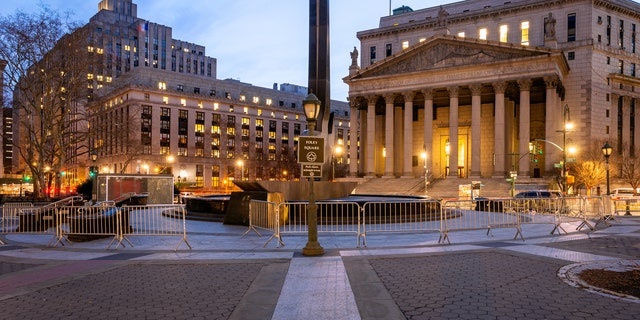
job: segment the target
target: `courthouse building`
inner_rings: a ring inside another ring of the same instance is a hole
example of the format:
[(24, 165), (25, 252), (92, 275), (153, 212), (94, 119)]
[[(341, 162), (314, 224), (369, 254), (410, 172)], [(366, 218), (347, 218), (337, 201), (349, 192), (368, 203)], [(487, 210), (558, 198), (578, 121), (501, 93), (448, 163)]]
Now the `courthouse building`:
[[(173, 174), (182, 186), (193, 186), (205, 191), (223, 191), (231, 185), (231, 180), (286, 180), (298, 178), (300, 169), (296, 159), (297, 138), (305, 132), (307, 124), (301, 102), (306, 98), (306, 88), (290, 84), (274, 84), (272, 88), (263, 88), (231, 79), (216, 79), (217, 60), (206, 55), (204, 46), (172, 38), (172, 28), (137, 17), (137, 5), (130, 0), (103, 0), (98, 4), (99, 12), (79, 30), (87, 40), (87, 53), (95, 63), (87, 70), (88, 101), (85, 107), (89, 113), (90, 137), (86, 143), (88, 150), (78, 146), (83, 155), (71, 155), (68, 165), (63, 169), (68, 173), (63, 181), (78, 182), (88, 176), (90, 166), (102, 173), (147, 174)], [(330, 106), (333, 111), (331, 145), (341, 145), (344, 151), (334, 156), (338, 164), (348, 163), (349, 106), (346, 102), (332, 101)]]
[[(424, 175), (425, 164), (431, 178), (456, 177), (504, 177), (515, 171), (519, 177), (558, 176), (564, 151), (571, 145), (578, 150), (577, 158), (593, 144), (609, 142), (617, 153), (640, 144), (640, 118), (635, 116), (640, 84), (635, 68), (640, 62), (637, 45), (637, 29), (640, 25), (640, 4), (626, 0), (469, 0), (418, 10), (402, 6), (389, 16), (381, 17), (379, 28), (358, 32), (360, 47), (352, 53), (353, 62), (349, 74), (344, 80), (348, 84), (352, 124), (358, 118), (361, 138), (360, 163), (350, 162), (351, 172), (358, 172), (366, 176), (400, 177)], [(565, 123), (573, 123), (574, 129), (566, 130)]]

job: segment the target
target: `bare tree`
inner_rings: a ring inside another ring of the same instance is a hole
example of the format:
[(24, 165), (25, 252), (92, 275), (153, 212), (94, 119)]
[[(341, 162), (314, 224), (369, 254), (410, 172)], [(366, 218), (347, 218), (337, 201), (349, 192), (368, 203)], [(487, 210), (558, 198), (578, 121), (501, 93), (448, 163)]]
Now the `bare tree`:
[(584, 185), (587, 191), (587, 195), (591, 195), (591, 189), (601, 183), (605, 182), (606, 178), (606, 170), (603, 156), (601, 151), (602, 141), (595, 141), (585, 149), (583, 153), (582, 151), (580, 159), (569, 167), (576, 180), (576, 183)]
[(640, 186), (640, 148), (631, 149), (628, 144), (623, 144), (621, 152), (614, 152), (613, 160), (616, 168), (616, 172), (619, 174), (619, 178), (624, 182), (629, 184), (633, 189), (635, 194)]
[(78, 144), (87, 140), (82, 131), (84, 120), (82, 107), (87, 98), (86, 69), (88, 64), (86, 60), (86, 37), (80, 32), (72, 32), (78, 29), (76, 24), (70, 23), (56, 11), (43, 6), (38, 14), (29, 14), (19, 11), (12, 15), (0, 18), (0, 58), (8, 62), (5, 72), (6, 88), (5, 96), (12, 98), (19, 133), (14, 142), (24, 165), (30, 169), (33, 179), (35, 196), (40, 196), (43, 186), (60, 186), (61, 171), (77, 153)]

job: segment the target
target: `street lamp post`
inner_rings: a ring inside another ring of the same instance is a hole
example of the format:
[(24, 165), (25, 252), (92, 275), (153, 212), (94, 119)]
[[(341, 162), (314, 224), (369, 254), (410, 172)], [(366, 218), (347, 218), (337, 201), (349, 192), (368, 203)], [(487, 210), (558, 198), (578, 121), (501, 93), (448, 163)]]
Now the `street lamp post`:
[(562, 131), (563, 135), (562, 159), (562, 169), (561, 173), (562, 177), (562, 184), (563, 192), (567, 195), (567, 175), (566, 166), (567, 158), (566, 139), (566, 135), (567, 131), (573, 129), (573, 123), (570, 122), (570, 111), (568, 105), (564, 106), (563, 118), (564, 126)]
[(612, 153), (612, 148), (607, 141), (602, 148), (602, 152), (605, 158), (606, 179), (606, 194), (610, 196), (610, 175), (609, 162), (609, 158)]
[[(317, 205), (315, 204), (313, 184), (315, 179), (313, 176), (309, 178), (309, 190), (307, 212), (308, 236), (308, 242), (302, 250), (302, 254), (306, 256), (318, 256), (324, 254), (324, 250), (318, 242), (317, 225)], [(320, 100), (311, 92), (303, 101), (303, 106), (309, 129), (309, 135), (314, 136), (316, 121), (316, 117), (318, 116), (320, 109)]]
[(427, 159), (427, 155), (426, 151), (423, 151), (421, 155), (424, 161), (424, 183), (425, 193), (427, 193), (428, 182), (428, 178)]
[(338, 157), (341, 155), (342, 149), (340, 146), (336, 146), (334, 152), (334, 153), (332, 156), (332, 181), (335, 181), (335, 165), (337, 161), (337, 157)]

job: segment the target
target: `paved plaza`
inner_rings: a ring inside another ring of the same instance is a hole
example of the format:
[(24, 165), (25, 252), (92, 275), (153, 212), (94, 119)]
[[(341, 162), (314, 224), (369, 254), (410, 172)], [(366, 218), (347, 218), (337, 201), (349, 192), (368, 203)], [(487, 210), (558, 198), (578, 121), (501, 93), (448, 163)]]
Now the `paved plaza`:
[(593, 232), (579, 231), (566, 224), (567, 235), (550, 235), (553, 225), (525, 225), (522, 230), (526, 241), (514, 240), (513, 229), (475, 230), (449, 233), (451, 244), (438, 244), (439, 233), (380, 233), (367, 235), (367, 247), (358, 248), (356, 234), (319, 234), (319, 240), (326, 252), (322, 257), (305, 257), (300, 254), (307, 240), (304, 234), (283, 236), (284, 247), (276, 249), (277, 241), (267, 242), (269, 234), (257, 235), (253, 231), (242, 237), (247, 228), (209, 222), (187, 221), (188, 240), (194, 249), (189, 250), (179, 237), (132, 237), (130, 246), (108, 249), (111, 238), (49, 247), (50, 235), (9, 234), (2, 237), (7, 244), (0, 247), (0, 304), (3, 319), (382, 319), (640, 319), (640, 300), (609, 294), (575, 281), (575, 274), (591, 266), (614, 269), (640, 266), (640, 217), (617, 217), (610, 227), (601, 226)]

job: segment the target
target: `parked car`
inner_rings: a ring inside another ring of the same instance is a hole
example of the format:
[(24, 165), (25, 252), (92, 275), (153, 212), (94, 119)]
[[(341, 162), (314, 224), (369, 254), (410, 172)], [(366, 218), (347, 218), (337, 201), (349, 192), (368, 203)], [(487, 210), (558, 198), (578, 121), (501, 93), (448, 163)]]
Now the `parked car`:
[(611, 195), (612, 199), (616, 200), (617, 199), (631, 197), (640, 194), (640, 190), (636, 190), (635, 194), (633, 188), (617, 188), (612, 190)]
[(544, 190), (532, 190), (528, 191), (524, 191), (519, 193), (514, 197), (517, 198), (555, 198), (562, 197), (562, 193), (560, 191)]

